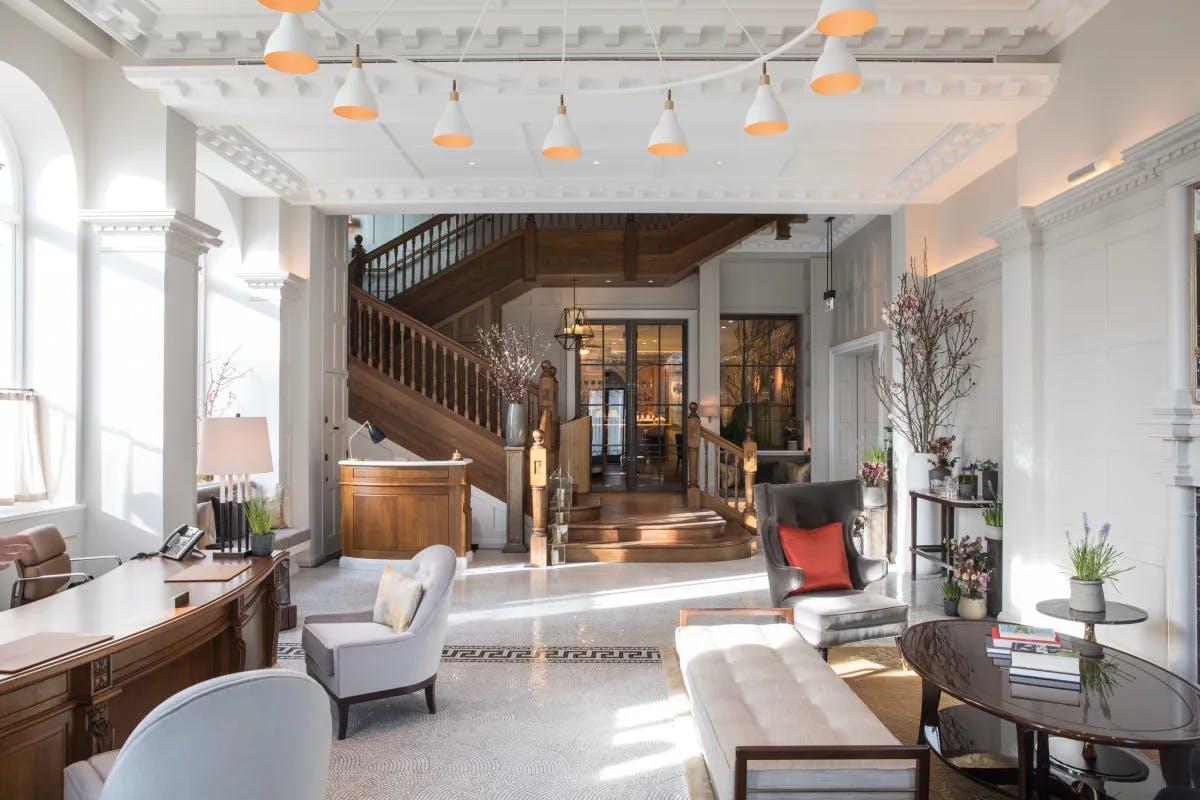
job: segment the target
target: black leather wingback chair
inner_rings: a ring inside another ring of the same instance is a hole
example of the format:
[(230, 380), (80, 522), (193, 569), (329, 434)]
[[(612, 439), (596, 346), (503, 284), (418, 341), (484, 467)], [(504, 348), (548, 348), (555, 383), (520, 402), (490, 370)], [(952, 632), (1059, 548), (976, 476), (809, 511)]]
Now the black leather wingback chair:
[[(826, 656), (829, 647), (869, 639), (898, 637), (907, 629), (908, 605), (880, 593), (863, 591), (871, 584), (883, 579), (887, 575), (888, 562), (884, 559), (866, 558), (854, 547), (851, 536), (855, 520), (862, 512), (862, 491), (858, 480), (806, 484), (759, 484), (754, 489), (760, 540), (765, 556), (772, 606), (794, 608), (796, 629)], [(792, 566), (787, 563), (779, 536), (780, 524), (811, 529), (841, 521), (852, 589), (819, 591), (790, 595), (805, 584), (803, 565)]]

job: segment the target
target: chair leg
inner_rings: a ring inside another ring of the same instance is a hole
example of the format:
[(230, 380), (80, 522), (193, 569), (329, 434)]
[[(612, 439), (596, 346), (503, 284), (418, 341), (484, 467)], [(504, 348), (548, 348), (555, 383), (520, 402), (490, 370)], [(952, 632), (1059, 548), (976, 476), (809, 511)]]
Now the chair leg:
[(819, 650), (821, 656), (824, 661), (828, 662), (829, 658), (829, 647), (820, 647)]
[(435, 687), (435, 683), (431, 683), (424, 688), (426, 702), (430, 714), (436, 714)]
[(340, 699), (336, 701), (338, 712), (338, 740), (344, 740), (347, 734), (348, 718), (350, 706), (349, 702)]

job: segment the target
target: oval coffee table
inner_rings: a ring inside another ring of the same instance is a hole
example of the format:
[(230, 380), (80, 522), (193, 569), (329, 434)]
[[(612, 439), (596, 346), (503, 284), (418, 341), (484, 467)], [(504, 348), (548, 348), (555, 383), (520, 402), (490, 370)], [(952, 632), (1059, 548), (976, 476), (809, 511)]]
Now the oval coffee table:
[[(901, 654), (923, 681), (919, 741), (930, 745), (949, 766), (979, 781), (998, 786), (1015, 786), (1018, 798), (1064, 796), (1065, 785), (1077, 776), (1056, 774), (1051, 767), (1050, 736), (1124, 748), (1158, 750), (1163, 778), (1169, 785), (1187, 785), (1189, 751), (1200, 743), (1200, 689), (1176, 675), (1119, 650), (1107, 647), (1102, 657), (1081, 662), (1086, 681), (1078, 694), (1078, 704), (1013, 697), (1007, 668), (995, 664), (985, 651), (993, 622), (943, 620), (911, 626), (900, 641)], [(993, 723), (991, 734), (981, 734), (970, 728), (976, 720), (989, 717), (1015, 725), (1016, 758), (1004, 754), (1004, 731)], [(1126, 787), (1109, 797), (1153, 797), (1153, 789), (1164, 785), (1152, 777), (1141, 789)], [(966, 704), (938, 711), (943, 692)], [(1076, 649), (1083, 641), (1063, 634), (1063, 646)], [(951, 754), (952, 743), (969, 745)]]

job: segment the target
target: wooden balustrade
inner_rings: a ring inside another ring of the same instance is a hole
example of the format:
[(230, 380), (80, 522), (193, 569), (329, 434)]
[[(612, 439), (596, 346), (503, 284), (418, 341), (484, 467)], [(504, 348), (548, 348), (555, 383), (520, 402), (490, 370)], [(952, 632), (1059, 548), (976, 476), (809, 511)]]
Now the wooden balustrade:
[[(476, 425), (503, 438), (505, 404), (491, 383), (487, 366), (478, 354), (406, 315), (359, 288), (351, 287), (349, 291), (348, 320), (348, 357), (372, 368)], [(527, 429), (532, 430), (540, 420), (539, 385), (530, 383), (527, 397)]]
[(688, 503), (691, 508), (711, 508), (729, 519), (735, 519), (749, 527), (754, 527), (756, 521), (753, 492), (757, 467), (758, 446), (753, 436), (753, 430), (747, 426), (743, 443), (739, 445), (702, 427), (698, 412), (698, 404), (693, 402), (689, 404), (686, 427), (688, 458)]

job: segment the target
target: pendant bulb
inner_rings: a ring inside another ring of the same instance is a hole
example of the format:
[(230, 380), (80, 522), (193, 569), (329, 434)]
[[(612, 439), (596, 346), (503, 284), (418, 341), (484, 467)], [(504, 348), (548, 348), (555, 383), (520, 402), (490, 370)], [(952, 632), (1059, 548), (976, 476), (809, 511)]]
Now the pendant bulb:
[(317, 10), (320, 5), (320, 0), (259, 0), (260, 4), (269, 9), (280, 12), (286, 12), (302, 14), (311, 12)]
[(366, 121), (373, 120), (379, 117), (376, 98), (366, 78), (359, 46), (356, 44), (355, 54), (348, 75), (335, 96), (333, 112), (344, 119)]
[(299, 15), (295, 13), (288, 12), (282, 13), (278, 26), (268, 39), (264, 52), (264, 62), (273, 69), (288, 74), (309, 74), (316, 71), (319, 65), (312, 51), (312, 43)]
[(675, 111), (671, 90), (668, 89), (667, 97), (657, 125), (652, 132), (647, 148), (650, 153), (663, 157), (676, 157), (688, 153), (687, 139)]
[(858, 89), (862, 83), (861, 73), (857, 62), (843, 39), (831, 36), (826, 38), (822, 53), (814, 67), (810, 85), (813, 91), (819, 94), (832, 95), (844, 94)]
[(458, 149), (467, 148), (473, 145), (473, 132), (461, 107), (456, 80), (452, 80), (452, 86), (447, 103), (435, 126), (432, 140), (434, 144), (445, 148)]
[(874, 0), (822, 0), (818, 13), (817, 30), (824, 35), (841, 37), (862, 35), (873, 28), (878, 21)]
[(781, 134), (788, 129), (787, 115), (770, 85), (770, 80), (764, 61), (763, 70), (753, 101), (747, 112), (744, 122), (744, 130), (747, 134), (760, 136)]
[(582, 154), (581, 146), (568, 117), (564, 96), (560, 95), (559, 102), (551, 128), (544, 140), (542, 152), (545, 157), (554, 160), (569, 160), (577, 158)]

